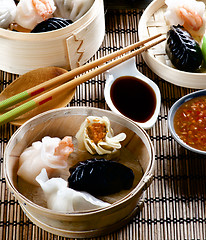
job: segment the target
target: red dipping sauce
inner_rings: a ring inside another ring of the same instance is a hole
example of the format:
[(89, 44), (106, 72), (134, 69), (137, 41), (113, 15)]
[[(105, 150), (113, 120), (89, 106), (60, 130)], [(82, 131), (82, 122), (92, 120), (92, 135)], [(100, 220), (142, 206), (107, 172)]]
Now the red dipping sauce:
[(174, 119), (174, 127), (177, 134), (180, 138), (183, 141), (190, 146), (199, 150), (206, 151), (206, 96), (201, 96), (190, 100), (181, 105), (180, 107), (175, 114)]

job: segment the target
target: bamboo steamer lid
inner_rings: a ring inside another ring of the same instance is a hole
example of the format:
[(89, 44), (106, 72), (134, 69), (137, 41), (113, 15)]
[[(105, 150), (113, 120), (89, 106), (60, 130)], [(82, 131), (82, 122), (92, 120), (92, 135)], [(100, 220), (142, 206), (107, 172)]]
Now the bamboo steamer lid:
[(103, 0), (94, 0), (92, 7), (79, 19), (72, 24), (64, 28), (49, 32), (41, 33), (31, 33), (15, 32), (0, 28), (0, 69), (7, 72), (18, 74), (23, 74), (28, 71), (41, 67), (52, 66), (62, 67), (69, 70), (77, 67), (83, 64), (93, 56), (100, 46), (103, 40), (105, 32), (105, 28), (104, 9)]
[[(19, 202), (21, 207), (29, 219), (38, 226), (47, 231), (65, 237), (82, 238), (99, 236), (115, 230), (121, 227), (134, 217), (140, 209), (143, 201), (143, 194), (152, 181), (153, 175), (155, 157), (153, 145), (146, 131), (126, 118), (110, 111), (89, 107), (70, 107), (53, 110), (43, 113), (31, 119), (21, 126), (14, 134), (9, 141), (5, 150), (4, 159), (4, 168), (6, 181), (9, 188)], [(20, 187), (20, 181), (17, 176), (18, 162), (19, 157), (23, 150), (29, 146), (35, 141), (40, 140), (45, 136), (56, 136), (61, 138), (66, 135), (75, 136), (81, 124), (87, 116), (104, 116), (108, 117), (115, 134), (122, 132), (126, 132), (127, 138), (122, 142), (122, 146), (133, 154), (134, 158), (125, 158), (121, 160), (124, 165), (129, 166), (133, 170), (135, 177), (133, 185), (131, 189), (122, 191), (112, 195), (101, 197), (103, 201), (111, 202), (110, 206), (103, 208), (80, 212), (62, 213), (53, 211), (32, 200), (31, 196), (25, 194), (29, 187), (24, 189)]]

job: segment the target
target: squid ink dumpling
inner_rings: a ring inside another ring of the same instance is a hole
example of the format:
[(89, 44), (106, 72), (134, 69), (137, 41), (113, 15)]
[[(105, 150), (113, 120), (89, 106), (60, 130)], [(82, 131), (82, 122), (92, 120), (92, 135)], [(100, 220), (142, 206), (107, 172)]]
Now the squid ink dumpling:
[(199, 45), (192, 37), (182, 26), (178, 25), (179, 26), (171, 26), (170, 30), (167, 32), (166, 51), (167, 54), (173, 65), (178, 69), (183, 71), (192, 72), (196, 71), (200, 66), (202, 62), (203, 58), (200, 46)]
[(93, 195), (102, 196), (112, 194), (120, 191), (124, 189), (129, 189), (132, 187), (134, 179), (134, 174), (132, 170), (124, 165), (120, 163), (113, 161), (109, 160), (105, 160), (104, 158), (99, 159), (93, 158), (95, 159), (89, 159), (85, 161), (80, 162), (69, 170), (71, 174), (68, 179), (69, 187), (79, 191), (85, 191)]
[(73, 21), (61, 18), (53, 17), (41, 22), (35, 26), (35, 27), (31, 32), (31, 33), (35, 33), (46, 32), (56, 30), (67, 26), (71, 24), (72, 22)]

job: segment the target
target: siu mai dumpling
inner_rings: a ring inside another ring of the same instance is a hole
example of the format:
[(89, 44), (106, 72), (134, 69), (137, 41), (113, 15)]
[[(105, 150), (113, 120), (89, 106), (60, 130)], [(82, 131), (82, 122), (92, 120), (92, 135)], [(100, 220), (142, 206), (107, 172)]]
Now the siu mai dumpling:
[(67, 187), (68, 183), (64, 179), (60, 178), (53, 178), (49, 179), (47, 174), (46, 169), (42, 169), (41, 173), (37, 176), (36, 180), (40, 185), (45, 195), (47, 202), (47, 207), (52, 210), (66, 213), (71, 212), (78, 211), (82, 211), (100, 208), (110, 206), (110, 204), (102, 201), (85, 192), (79, 192)]
[(114, 135), (109, 119), (105, 116), (101, 117), (93, 116), (88, 116), (85, 120), (80, 127), (79, 131), (77, 132), (76, 137), (78, 141), (78, 144), (79, 148), (83, 150), (85, 148), (89, 153), (93, 154), (97, 154), (101, 155), (105, 154), (109, 154), (116, 150), (121, 148), (121, 146), (120, 142), (124, 140), (126, 138), (126, 134), (125, 133), (121, 133), (115, 136)]
[(19, 167), (17, 173), (17, 175), (26, 181), (34, 185), (38, 185), (35, 179), (37, 175), (41, 172), (42, 168), (47, 168), (48, 173), (52, 173), (56, 169), (63, 169), (67, 167), (67, 162), (68, 156), (72, 153), (74, 149), (71, 137), (67, 136), (62, 139), (56, 137), (52, 138), (46, 135), (41, 141), (34, 142), (30, 147), (26, 148), (20, 156), (19, 161)]

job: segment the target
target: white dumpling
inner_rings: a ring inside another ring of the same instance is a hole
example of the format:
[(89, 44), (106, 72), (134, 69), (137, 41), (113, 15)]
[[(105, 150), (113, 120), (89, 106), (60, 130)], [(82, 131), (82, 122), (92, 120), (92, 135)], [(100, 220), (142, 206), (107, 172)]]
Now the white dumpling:
[(51, 17), (52, 17), (53, 12), (57, 9), (56, 8), (53, 0), (20, 0), (17, 6), (17, 8), (15, 20), (16, 23), (24, 28), (32, 30), (37, 24)]
[(56, 7), (56, 11), (54, 12), (54, 16), (59, 17), (60, 17), (72, 20), (73, 22), (77, 20), (83, 16), (91, 7), (94, 1), (95, 0), (54, 0), (55, 2)]
[(5, 28), (5, 29), (9, 27), (9, 23), (10, 24), (13, 22), (16, 15), (16, 5), (14, 1), (15, 0), (1, 0), (0, 3), (0, 26), (1, 28)]
[(37, 175), (41, 172), (42, 168), (47, 168), (48, 173), (52, 173), (56, 169), (63, 169), (67, 167), (67, 160), (69, 155), (73, 152), (74, 148), (72, 142), (72, 137), (66, 137), (62, 139), (56, 137), (52, 138), (47, 136), (40, 141), (34, 142), (31, 147), (26, 148), (20, 156), (19, 161), (19, 167), (17, 173), (17, 175), (26, 181), (34, 185), (38, 185), (35, 179)]
[(81, 211), (90, 210), (98, 208), (110, 206), (110, 204), (102, 201), (98, 199), (86, 192), (80, 192), (67, 187), (68, 183), (64, 179), (60, 178), (53, 178), (49, 179), (47, 174), (46, 169), (42, 169), (41, 173), (36, 177), (36, 181), (38, 182), (42, 189), (45, 195), (47, 202), (47, 207), (52, 210), (66, 213), (68, 212)]
[(114, 135), (109, 119), (105, 116), (101, 117), (92, 116), (88, 116), (82, 124), (79, 130), (76, 135), (76, 137), (78, 141), (78, 145), (80, 149), (86, 148), (87, 151), (92, 154), (97, 154), (101, 155), (105, 154), (109, 154), (116, 150), (121, 148), (121, 146), (120, 142), (124, 140), (126, 138), (126, 134), (125, 133), (121, 133), (115, 136)]
[(204, 35), (205, 31), (206, 18), (205, 17), (205, 3), (200, 1), (192, 0), (180, 0), (182, 1), (176, 0), (165, 0), (165, 5), (166, 3), (167, 7), (165, 14), (165, 17), (167, 21), (168, 21), (170, 25), (183, 25), (186, 30), (194, 37), (200, 36), (198, 37), (200, 37)]

